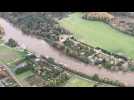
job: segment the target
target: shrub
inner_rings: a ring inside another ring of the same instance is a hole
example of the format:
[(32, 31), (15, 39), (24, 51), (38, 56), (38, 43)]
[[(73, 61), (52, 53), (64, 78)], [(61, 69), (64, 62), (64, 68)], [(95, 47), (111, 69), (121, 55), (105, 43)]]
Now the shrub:
[(83, 62), (87, 64), (89, 64), (89, 62), (88, 58), (84, 57), (85, 56), (80, 56), (79, 59)]
[(105, 61), (105, 62), (102, 63), (103, 67), (105, 67), (107, 69), (111, 69), (112, 65), (113, 64), (109, 64), (111, 63)]
[(20, 74), (27, 71), (32, 70), (32, 67), (26, 66), (24, 67), (20, 67), (15, 70), (15, 74), (19, 75)]
[(129, 71), (134, 71), (134, 66), (130, 66), (128, 67)]
[(10, 47), (16, 47), (18, 45), (16, 41), (12, 39), (9, 39), (7, 43), (5, 44), (8, 45)]
[(47, 59), (48, 63), (55, 64), (55, 60), (52, 58), (50, 57)]
[(100, 80), (98, 75), (96, 74), (92, 76), (92, 79), (97, 81)]

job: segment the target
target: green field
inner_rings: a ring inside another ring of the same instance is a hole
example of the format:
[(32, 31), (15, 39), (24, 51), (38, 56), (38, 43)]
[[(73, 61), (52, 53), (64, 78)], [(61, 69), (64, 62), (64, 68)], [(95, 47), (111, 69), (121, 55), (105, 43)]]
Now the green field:
[(28, 86), (29, 87), (30, 86), (29, 83), (24, 79), (28, 78), (28, 77), (33, 75), (34, 73), (31, 71), (27, 71), (21, 74), (17, 75), (16, 74), (16, 78), (24, 85), (22, 86)]
[(95, 47), (100, 47), (111, 52), (118, 54), (122, 54), (131, 58), (134, 58), (134, 37), (127, 35), (118, 31), (114, 29), (108, 25), (102, 22), (95, 21), (91, 21), (85, 20), (81, 18), (82, 14), (83, 13), (75, 13), (70, 15), (68, 15), (70, 16), (59, 21), (60, 25), (67, 29), (73, 33), (74, 33), (74, 36), (79, 40)]
[(72, 77), (72, 78), (68, 80), (68, 81), (65, 85), (65, 87), (92, 87), (97, 83), (93, 81), (91, 81), (89, 80), (75, 75), (73, 76)]
[(28, 77), (33, 75), (33, 72), (31, 71), (27, 71), (23, 73), (15, 76), (18, 77), (16, 78), (23, 80), (27, 78)]
[(8, 47), (4, 45), (1, 45), (0, 43), (0, 64), (8, 64), (14, 62), (14, 61), (22, 59), (25, 55), (25, 53), (23, 52), (18, 51), (17, 49)]

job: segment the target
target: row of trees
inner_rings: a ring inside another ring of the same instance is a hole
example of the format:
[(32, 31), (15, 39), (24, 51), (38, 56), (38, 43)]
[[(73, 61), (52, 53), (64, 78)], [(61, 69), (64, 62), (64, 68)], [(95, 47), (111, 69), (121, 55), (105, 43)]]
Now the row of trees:
[(96, 81), (108, 84), (116, 86), (119, 86), (124, 87), (125, 85), (124, 84), (118, 81), (114, 81), (107, 78), (101, 79), (102, 78), (98, 78), (100, 77), (96, 74), (91, 77), (91, 78)]
[[(127, 57), (115, 54), (107, 51), (103, 49), (97, 47), (95, 48), (91, 46), (86, 45), (78, 41), (77, 41), (74, 39), (68, 38), (70, 39), (65, 40), (62, 45), (57, 43), (56, 42), (53, 46), (64, 52), (67, 55), (73, 57), (87, 64), (93, 64), (99, 66), (97, 65), (101, 65), (101, 67), (103, 67), (109, 70), (116, 71), (120, 71), (118, 70), (124, 71), (129, 70), (129, 69), (125, 67), (123, 67), (124, 62), (125, 63), (129, 63), (127, 62), (129, 61)], [(97, 49), (100, 52), (98, 56)], [(126, 66), (128, 67), (130, 65)]]
[[(82, 16), (83, 19), (97, 21), (101, 21), (109, 25), (113, 28), (124, 33), (129, 35), (134, 36), (134, 23), (130, 21), (126, 21), (129, 20), (129, 19), (124, 20), (124, 16), (128, 18), (130, 17), (130, 20), (132, 20), (132, 18), (126, 14), (128, 13), (126, 12), (124, 13), (123, 14), (123, 15), (118, 14), (120, 15), (116, 14), (118, 15), (115, 14), (114, 18), (110, 19), (108, 17), (98, 16), (100, 15), (96, 16), (98, 15), (94, 15), (87, 13)], [(113, 12), (112, 14), (114, 15)]]
[(7, 13), (8, 12), (0, 14), (0, 16), (2, 16), (7, 19), (16, 26), (20, 28), (25, 34), (29, 35), (33, 35), (37, 37), (38, 38), (44, 39), (48, 42), (58, 41), (59, 38), (58, 38), (60, 34), (70, 34), (70, 32), (66, 30), (62, 27), (60, 27), (58, 23), (54, 20), (53, 16), (59, 16), (57, 15), (62, 16), (62, 14), (60, 15), (60, 13), (56, 14), (57, 13), (43, 12), (38, 12), (40, 13), (36, 12), (13, 12)]
[(26, 66), (22, 67), (16, 68), (15, 73), (16, 74), (18, 75), (30, 70), (32, 70), (32, 67), (30, 66)]
[(111, 19), (109, 17), (105, 16), (101, 16), (96, 14), (97, 15), (93, 15), (91, 14), (90, 16), (90, 13), (87, 13), (83, 15), (82, 18), (88, 20), (98, 21), (102, 21), (106, 23), (109, 23)]

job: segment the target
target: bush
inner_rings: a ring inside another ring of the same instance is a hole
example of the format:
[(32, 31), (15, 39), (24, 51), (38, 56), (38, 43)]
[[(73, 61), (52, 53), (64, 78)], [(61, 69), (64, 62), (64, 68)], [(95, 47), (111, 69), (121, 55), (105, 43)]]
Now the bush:
[(15, 70), (15, 74), (19, 75), (20, 74), (27, 71), (32, 70), (32, 67), (26, 66), (24, 67), (20, 67)]
[(68, 39), (64, 42), (64, 44), (65, 46), (70, 47), (74, 45), (74, 43)]
[(104, 66), (102, 67), (105, 67), (107, 69), (111, 69), (112, 65), (113, 64), (109, 64), (111, 63), (105, 61), (102, 65)]
[(89, 62), (88, 58), (84, 57), (85, 56), (80, 56), (79, 59), (83, 62), (87, 64), (89, 64)]
[(9, 39), (7, 43), (5, 44), (8, 45), (10, 47), (16, 47), (18, 45), (16, 41), (12, 39)]
[(55, 64), (55, 60), (52, 58), (50, 57), (47, 59), (48, 63)]
[(128, 67), (129, 71), (134, 71), (134, 66), (130, 66)]
[(98, 75), (96, 74), (91, 78), (96, 81), (100, 80)]

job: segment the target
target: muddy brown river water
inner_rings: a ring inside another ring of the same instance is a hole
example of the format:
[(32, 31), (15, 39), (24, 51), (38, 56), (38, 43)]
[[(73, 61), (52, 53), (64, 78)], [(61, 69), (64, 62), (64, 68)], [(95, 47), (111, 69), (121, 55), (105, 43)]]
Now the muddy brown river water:
[(97, 74), (102, 78), (108, 78), (112, 80), (118, 80), (128, 86), (134, 86), (134, 73), (130, 72), (122, 73), (124, 72), (112, 72), (102, 68), (102, 69), (97, 68), (96, 66), (90, 65), (85, 64), (74, 59), (65, 55), (59, 51), (50, 46), (48, 43), (43, 40), (40, 40), (34, 37), (25, 35), (22, 32), (22, 31), (16, 28), (10, 23), (5, 20), (6, 19), (0, 18), (0, 24), (4, 29), (5, 33), (4, 40), (11, 38), (18, 42), (19, 45), (23, 48), (25, 48), (34, 53), (38, 55), (41, 55), (47, 57), (51, 57), (55, 59), (55, 61), (61, 64), (65, 65), (66, 68), (79, 72), (80, 72), (87, 75), (91, 76), (95, 74)]

